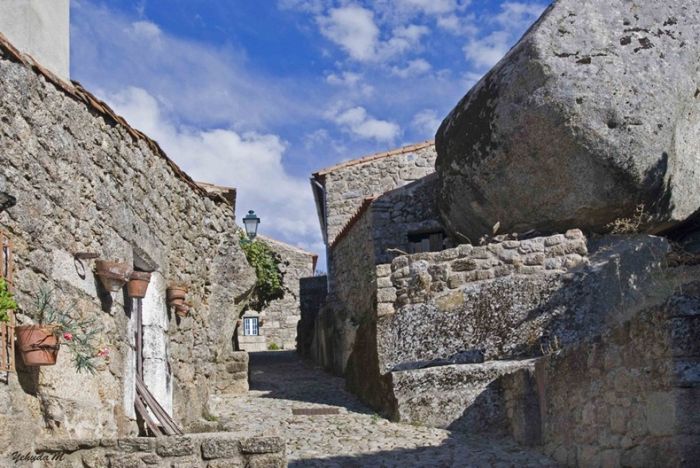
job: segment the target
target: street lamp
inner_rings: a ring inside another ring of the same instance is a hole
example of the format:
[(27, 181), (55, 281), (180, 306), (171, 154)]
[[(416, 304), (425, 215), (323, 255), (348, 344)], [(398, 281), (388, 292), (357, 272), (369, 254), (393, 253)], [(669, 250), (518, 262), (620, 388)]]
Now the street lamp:
[(260, 222), (260, 217), (259, 219), (253, 210), (249, 210), (248, 214), (243, 218), (243, 222), (245, 227), (246, 233), (250, 241), (254, 240), (257, 234), (257, 229)]

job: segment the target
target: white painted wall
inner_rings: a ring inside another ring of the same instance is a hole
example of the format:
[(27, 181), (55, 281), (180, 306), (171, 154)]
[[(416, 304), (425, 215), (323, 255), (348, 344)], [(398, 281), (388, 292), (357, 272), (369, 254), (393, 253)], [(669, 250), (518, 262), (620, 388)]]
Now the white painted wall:
[(168, 322), (166, 298), (166, 280), (160, 272), (153, 272), (147, 291), (146, 296), (143, 300), (143, 349), (144, 361), (143, 365), (144, 381), (147, 387), (166, 412), (172, 416), (173, 404), (173, 395), (172, 374), (169, 362), (169, 341), (167, 335)]
[(0, 32), (8, 38), (12, 44), (21, 51), (30, 55), (42, 65), (64, 79), (69, 79), (70, 74), (69, 7), (69, 0), (0, 0)]

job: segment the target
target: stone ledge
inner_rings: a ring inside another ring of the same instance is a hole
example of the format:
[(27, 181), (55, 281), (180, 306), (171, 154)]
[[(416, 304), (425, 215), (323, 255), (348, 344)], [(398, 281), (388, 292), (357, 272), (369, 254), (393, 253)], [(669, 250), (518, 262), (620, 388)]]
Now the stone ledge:
[[(117, 439), (76, 439), (48, 440), (37, 442), (35, 451), (37, 455), (47, 454), (53, 456), (63, 454), (62, 460), (67, 466), (104, 466), (125, 467), (138, 466), (169, 467), (180, 466), (205, 468), (247, 466), (286, 467), (286, 443), (281, 437), (254, 437), (244, 438), (232, 433), (220, 432), (216, 433), (188, 434), (180, 436), (153, 438), (137, 437)], [(50, 468), (55, 465), (55, 461), (47, 460), (36, 466)]]

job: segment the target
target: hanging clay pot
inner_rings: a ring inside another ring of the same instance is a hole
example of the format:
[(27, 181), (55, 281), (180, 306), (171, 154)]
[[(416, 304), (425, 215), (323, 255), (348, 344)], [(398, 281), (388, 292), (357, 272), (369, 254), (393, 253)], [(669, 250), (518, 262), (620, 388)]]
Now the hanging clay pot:
[(130, 276), (127, 284), (127, 288), (128, 296), (132, 298), (136, 298), (141, 299), (145, 297), (148, 286), (150, 281), (151, 273), (149, 272), (133, 271)]
[(114, 292), (119, 291), (127, 281), (131, 272), (131, 268), (126, 263), (120, 262), (101, 260), (96, 260), (96, 273), (99, 277), (103, 285), (107, 291)]
[(187, 303), (182, 303), (184, 304), (178, 304), (174, 305), (175, 311), (178, 316), (182, 318), (187, 317), (189, 314), (190, 309), (191, 305)]
[(56, 364), (57, 356), (60, 346), (58, 339), (55, 333), (57, 325), (27, 325), (17, 326), (15, 329), (17, 340), (17, 347), (20, 352), (23, 361), (26, 366), (50, 366)]
[(169, 286), (166, 291), (167, 303), (171, 306), (183, 305), (188, 291), (188, 286), (180, 283), (176, 283)]

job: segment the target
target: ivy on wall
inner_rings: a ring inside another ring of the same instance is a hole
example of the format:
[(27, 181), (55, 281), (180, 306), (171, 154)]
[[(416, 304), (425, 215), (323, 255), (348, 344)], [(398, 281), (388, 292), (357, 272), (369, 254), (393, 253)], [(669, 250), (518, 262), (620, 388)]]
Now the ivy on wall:
[(256, 284), (249, 305), (253, 309), (259, 311), (263, 310), (271, 301), (282, 298), (284, 294), (283, 285), (283, 276), (279, 268), (280, 258), (269, 246), (259, 241), (250, 241), (242, 234), (240, 244), (246, 256), (248, 263), (255, 269), (256, 275)]

